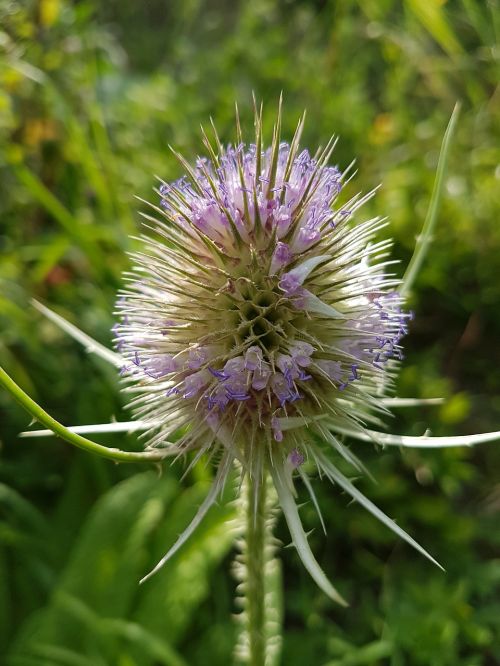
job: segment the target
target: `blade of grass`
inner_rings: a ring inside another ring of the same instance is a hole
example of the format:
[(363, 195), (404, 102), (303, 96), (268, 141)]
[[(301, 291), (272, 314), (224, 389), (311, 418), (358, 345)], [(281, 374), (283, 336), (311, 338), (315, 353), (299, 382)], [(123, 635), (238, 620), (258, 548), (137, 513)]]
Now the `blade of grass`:
[(30, 194), (42, 207), (64, 230), (73, 241), (77, 247), (81, 248), (91, 266), (104, 265), (106, 258), (96, 243), (89, 239), (86, 232), (82, 227), (80, 220), (71, 213), (47, 187), (42, 181), (34, 172), (24, 165), (17, 165), (15, 168), (15, 173), (18, 179), (26, 188)]
[(433, 233), (437, 220), (443, 188), (444, 188), (448, 156), (455, 132), (460, 110), (460, 103), (457, 102), (455, 106), (446, 130), (441, 147), (436, 174), (432, 195), (428, 210), (421, 233), (416, 240), (415, 249), (412, 257), (405, 272), (400, 290), (401, 296), (407, 296), (410, 291), (423, 262), (426, 254), (433, 239)]
[(423, 2), (420, 0), (406, 0), (406, 4), (409, 9), (419, 21), (438, 43), (448, 55), (452, 57), (463, 53), (463, 49), (452, 28), (452, 23), (448, 19), (446, 15), (446, 11), (441, 0), (427, 0)]
[(18, 178), (30, 193), (63, 228), (71, 237), (75, 237), (75, 230), (78, 226), (78, 221), (33, 172), (24, 165), (19, 165), (15, 167), (15, 172)]

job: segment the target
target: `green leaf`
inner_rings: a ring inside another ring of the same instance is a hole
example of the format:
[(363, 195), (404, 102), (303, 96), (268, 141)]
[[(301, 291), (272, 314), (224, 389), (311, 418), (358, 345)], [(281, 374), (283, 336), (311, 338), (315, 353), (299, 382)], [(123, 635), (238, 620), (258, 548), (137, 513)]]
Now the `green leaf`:
[(274, 465), (270, 465), (270, 471), (278, 495), (279, 503), (285, 517), (292, 539), (293, 543), (302, 562), (313, 579), (323, 592), (333, 600), (342, 605), (347, 607), (347, 603), (337, 591), (330, 582), (316, 560), (311, 550), (304, 530), (301, 521), (295, 501), (286, 479), (284, 467), (275, 462)]
[(126, 654), (131, 664), (150, 666), (159, 663), (169, 666), (184, 666), (184, 662), (173, 647), (184, 635), (198, 606), (210, 592), (211, 573), (216, 565), (227, 553), (233, 542), (233, 533), (226, 522), (235, 516), (234, 508), (226, 505), (215, 506), (186, 545), (150, 583), (140, 586), (139, 580), (167, 541), (172, 541), (188, 522), (194, 508), (207, 493), (207, 484), (203, 482), (181, 492), (176, 480), (170, 476), (159, 477), (151, 472), (136, 475), (120, 483), (103, 495), (89, 515), (47, 607), (32, 615), (23, 626), (10, 655), (13, 662), (19, 658), (31, 658), (40, 654), (37, 646), (56, 646), (95, 660), (104, 659), (106, 664), (120, 664), (119, 655)]
[(458, 102), (454, 108), (444, 135), (440, 153), (438, 163), (434, 185), (428, 210), (421, 232), (416, 241), (414, 252), (403, 277), (401, 286), (399, 290), (402, 296), (407, 296), (410, 291), (420, 269), (431, 243), (433, 239), (433, 234), (437, 219), (440, 206), (441, 198), (444, 187), (449, 153), (455, 133), (461, 106)]
[(442, 0), (406, 0), (407, 5), (417, 18), (428, 31), (446, 52), (451, 56), (463, 53), (463, 50), (452, 29), (447, 19), (443, 6)]

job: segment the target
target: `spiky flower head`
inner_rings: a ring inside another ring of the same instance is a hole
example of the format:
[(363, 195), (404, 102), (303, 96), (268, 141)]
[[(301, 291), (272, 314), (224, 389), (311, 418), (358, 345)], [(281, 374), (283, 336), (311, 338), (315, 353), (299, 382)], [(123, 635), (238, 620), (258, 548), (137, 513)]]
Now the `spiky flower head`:
[(186, 175), (172, 184), (161, 182), (153, 214), (145, 214), (150, 233), (142, 237), (144, 250), (133, 255), (135, 265), (117, 302), (116, 346), (128, 363), (123, 370), (134, 397), (131, 404), (136, 416), (148, 425), (149, 447), (164, 447), (174, 455), (195, 451), (194, 461), (205, 453), (219, 461), (218, 475), (203, 513), (222, 486), (234, 460), (258, 483), (270, 471), (299, 553), (308, 561), (309, 553), (293, 502), (291, 477), (295, 469), (305, 478), (302, 463), (310, 458), (333, 479), (338, 472), (324, 452), (325, 444), (354, 464), (359, 464), (335, 433), (361, 430), (374, 412), (382, 410), (381, 397), (386, 393), (401, 355), (400, 341), (406, 332), (410, 314), (402, 311), (397, 279), (388, 272), (389, 241), (374, 238), (385, 223), (380, 217), (357, 222), (357, 211), (374, 192), (339, 203), (348, 172), (328, 165), (336, 141), (332, 139), (314, 155), (299, 147), (303, 118), (290, 144), (281, 142), (279, 112), (270, 148), (262, 147), (261, 111), (255, 115), (255, 143), (244, 144), (238, 120), (235, 144), (223, 147), (216, 133), (212, 142), (203, 134), (207, 154), (191, 165), (176, 153)]

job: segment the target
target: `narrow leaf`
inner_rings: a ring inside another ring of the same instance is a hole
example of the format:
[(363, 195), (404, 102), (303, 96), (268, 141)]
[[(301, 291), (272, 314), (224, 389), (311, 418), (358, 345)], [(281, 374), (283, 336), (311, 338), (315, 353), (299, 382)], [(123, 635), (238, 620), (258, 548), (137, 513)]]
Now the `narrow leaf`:
[(386, 407), (398, 408), (401, 407), (411, 407), (425, 405), (439, 405), (445, 403), (445, 398), (435, 398), (421, 398), (423, 399), (415, 398), (381, 398), (380, 403)]
[(345, 315), (340, 312), (320, 299), (318, 297), (307, 290), (303, 290), (300, 297), (304, 304), (303, 309), (310, 312), (315, 312), (329, 317), (338, 319), (341, 318), (345, 318)]
[(320, 451), (316, 448), (314, 453), (319, 467), (324, 471), (331, 480), (335, 482), (349, 494), (367, 510), (379, 520), (433, 563), (439, 568), (444, 570), (442, 566), (417, 542), (382, 511), (360, 492)]
[(425, 435), (421, 436), (394, 435), (371, 430), (365, 430), (359, 431), (335, 426), (336, 432), (352, 437), (361, 441), (374, 442), (381, 445), (402, 446), (413, 448), (439, 448), (461, 446), (468, 446), (500, 440), (500, 431), (498, 431), (461, 436), (438, 436), (434, 437)]
[(305, 472), (299, 467), (298, 470), (302, 480), (307, 490), (312, 501), (320, 521), (323, 531), (325, 535), (327, 534), (325, 525), (320, 507), (315, 493), (309, 478)]
[(123, 357), (104, 346), (82, 331), (74, 325), (39, 302), (33, 299), (32, 302), (35, 308), (73, 338), (84, 346), (87, 352), (93, 353), (119, 368), (126, 364)]
[(291, 534), (292, 540), (300, 558), (305, 567), (322, 591), (333, 600), (342, 605), (347, 607), (347, 603), (332, 585), (314, 557), (307, 540), (300, 518), (295, 501), (286, 481), (284, 468), (282, 463), (277, 461), (272, 461), (275, 463), (270, 465), (270, 470), (278, 496), (279, 502), (282, 509)]
[(203, 502), (200, 506), (195, 516), (191, 522), (174, 544), (149, 573), (140, 580), (140, 584), (145, 582), (161, 569), (172, 556), (178, 551), (194, 532), (216, 500), (218, 495), (222, 491), (233, 461), (233, 457), (226, 453), (219, 465), (216, 475), (209, 492)]
[[(88, 434), (111, 433), (125, 432), (130, 433), (137, 431), (145, 430), (155, 425), (150, 422), (140, 421), (130, 421), (126, 422), (114, 422), (106, 424), (93, 424), (67, 427), (68, 432), (79, 434)], [(50, 436), (54, 435), (53, 430), (41, 430), (25, 431), (20, 433), (18, 437), (27, 438)]]
[(423, 262), (426, 254), (433, 239), (433, 234), (439, 210), (442, 193), (444, 187), (448, 156), (454, 135), (460, 111), (460, 105), (458, 102), (455, 106), (446, 130), (441, 147), (433, 190), (428, 210), (421, 233), (417, 239), (414, 252), (404, 275), (400, 289), (401, 296), (407, 296), (410, 291)]

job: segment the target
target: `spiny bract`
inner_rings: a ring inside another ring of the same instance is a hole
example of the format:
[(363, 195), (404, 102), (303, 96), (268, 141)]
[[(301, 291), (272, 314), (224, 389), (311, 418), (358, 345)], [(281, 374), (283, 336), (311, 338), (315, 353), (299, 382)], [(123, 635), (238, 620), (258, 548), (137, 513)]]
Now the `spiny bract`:
[[(292, 473), (297, 468), (309, 487), (302, 465), (306, 457), (352, 494), (359, 493), (323, 453), (327, 445), (360, 469), (360, 463), (335, 434), (346, 430), (362, 432), (364, 424), (384, 408), (381, 401), (401, 354), (400, 343), (411, 315), (402, 311), (395, 276), (387, 272), (390, 241), (375, 241), (375, 235), (386, 223), (379, 217), (356, 223), (355, 213), (374, 192), (339, 203), (347, 172), (328, 165), (335, 143), (333, 139), (314, 156), (299, 147), (303, 117), (290, 144), (281, 142), (279, 112), (270, 149), (262, 148), (262, 109), (255, 117), (255, 143), (245, 145), (237, 120), (237, 144), (223, 147), (216, 133), (213, 145), (204, 133), (207, 154), (193, 166), (177, 155), (187, 175), (172, 184), (161, 183), (154, 215), (145, 215), (151, 234), (143, 237), (144, 251), (132, 255), (135, 265), (116, 304), (115, 345), (128, 364), (123, 368), (136, 417), (148, 425), (149, 447), (165, 447), (174, 455), (195, 450), (194, 461), (205, 453), (221, 456), (214, 486), (195, 521), (196, 525), (223, 485), (234, 461), (258, 483), (267, 471), (271, 473), (297, 549), (314, 578), (333, 596), (338, 597), (317, 567), (307, 546), (293, 498)], [(191, 533), (190, 527), (175, 548)]]

